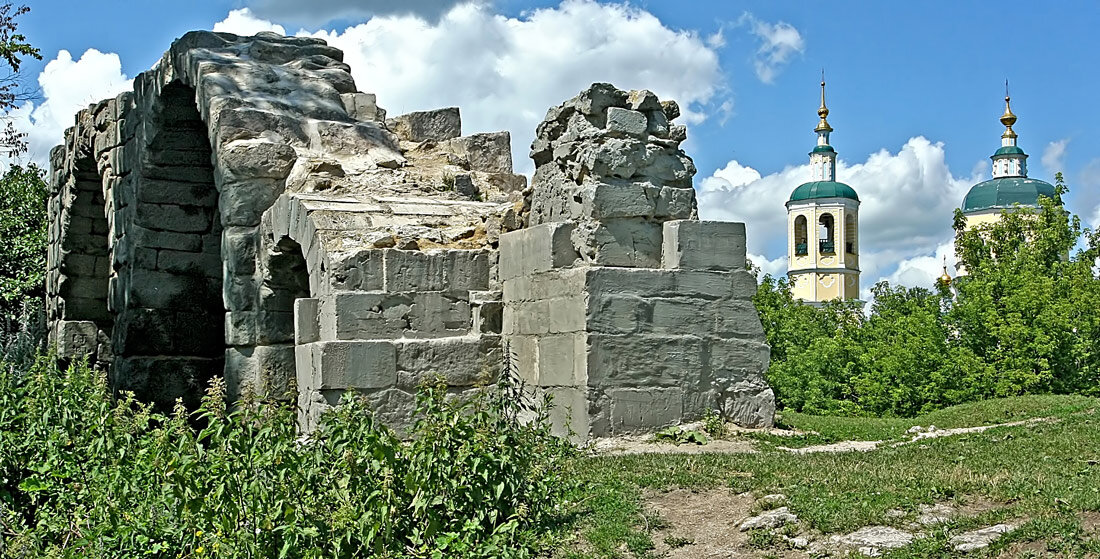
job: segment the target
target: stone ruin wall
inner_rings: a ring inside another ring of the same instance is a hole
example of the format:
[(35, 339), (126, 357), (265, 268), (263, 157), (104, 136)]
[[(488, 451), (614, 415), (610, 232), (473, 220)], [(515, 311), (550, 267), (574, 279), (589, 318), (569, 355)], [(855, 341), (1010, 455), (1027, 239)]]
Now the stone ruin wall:
[(557, 397), (556, 428), (586, 437), (641, 430), (693, 418), (716, 406), (744, 425), (770, 425), (774, 403), (762, 377), (769, 353), (750, 298), (756, 286), (744, 268), (744, 225), (697, 221), (690, 159), (678, 148), (686, 129), (672, 124), (679, 109), (645, 91), (627, 93), (599, 83), (548, 113), (531, 151), (537, 166), (532, 185), (513, 172), (508, 132), (462, 136), (458, 108), (419, 112), (387, 119), (372, 95), (357, 91), (341, 52), (317, 39), (193, 32), (176, 41), (155, 67), (135, 78), (134, 90), (83, 109), (51, 155), (48, 302), (51, 342), (63, 360), (83, 359), (108, 370), (111, 386), (167, 408), (178, 398), (193, 406), (212, 377), (224, 376), (231, 398), (296, 399), (304, 432), (349, 389), (365, 395), (383, 421), (401, 429), (411, 417), (417, 384), (440, 374), (456, 395), (495, 380), (508, 350), (526, 382)]

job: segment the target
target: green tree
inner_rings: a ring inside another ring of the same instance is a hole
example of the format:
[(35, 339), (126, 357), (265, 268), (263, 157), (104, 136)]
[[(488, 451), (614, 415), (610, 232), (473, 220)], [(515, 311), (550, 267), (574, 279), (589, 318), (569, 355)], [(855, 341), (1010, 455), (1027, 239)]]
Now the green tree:
[(0, 246), (0, 316), (17, 314), (25, 302), (43, 297), (44, 293), (47, 247), (47, 215), (46, 208), (48, 193), (43, 171), (33, 164), (25, 167), (14, 165), (0, 179), (0, 239), (4, 239)]
[(1082, 226), (1079, 218), (1065, 212), (1061, 198), (1067, 190), (1062, 176), (1058, 173), (1054, 198), (1040, 197), (1038, 209), (1022, 207), (1003, 214), (1000, 221), (967, 231), (958, 215), (956, 219), (956, 248), (967, 274), (956, 282), (957, 297), (949, 317), (952, 330), (958, 333), (958, 342), (996, 370), (989, 396), (1003, 396), (1036, 392), (1075, 392), (1100, 393), (1100, 321), (1094, 312), (1100, 302), (1100, 284), (1092, 270), (1099, 254), (1097, 234)]
[(754, 299), (773, 355), (768, 376), (781, 407), (818, 414), (909, 416), (968, 401), (1030, 393), (1069, 393), (1100, 394), (1100, 312), (1100, 283), (1093, 269), (1100, 254), (1100, 235), (1081, 226), (1080, 219), (1065, 212), (1061, 199), (1067, 188), (1058, 174), (1054, 198), (1040, 198), (1038, 208), (1019, 207), (1003, 213), (999, 222), (967, 230), (965, 216), (955, 212), (956, 250), (967, 272), (950, 287), (938, 284), (936, 292), (920, 288), (892, 287), (883, 281), (872, 288), (874, 303), (865, 315), (850, 303), (830, 303), (818, 307), (795, 301), (785, 280), (765, 276)]
[(25, 152), (27, 148), (25, 140), (26, 133), (17, 130), (7, 114), (19, 101), (32, 97), (23, 88), (23, 80), (20, 79), (19, 72), (22, 61), (26, 56), (41, 60), (40, 50), (30, 45), (23, 34), (18, 33), (15, 18), (30, 11), (26, 6), (15, 7), (11, 2), (0, 3), (0, 57), (7, 66), (8, 73), (0, 76), (0, 111), (4, 112), (6, 121), (4, 129), (0, 131), (0, 152), (6, 152), (10, 155), (17, 155)]

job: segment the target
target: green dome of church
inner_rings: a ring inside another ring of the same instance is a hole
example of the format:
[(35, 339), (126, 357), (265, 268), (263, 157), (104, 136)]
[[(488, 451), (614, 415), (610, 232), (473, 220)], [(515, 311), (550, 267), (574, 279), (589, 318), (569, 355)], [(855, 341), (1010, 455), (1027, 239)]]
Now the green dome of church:
[(1023, 177), (1002, 177), (985, 181), (973, 186), (964, 198), (962, 212), (967, 213), (990, 209), (1011, 208), (1015, 203), (1024, 206), (1038, 207), (1038, 196), (1054, 197), (1054, 186), (1044, 181)]
[(832, 181), (812, 181), (799, 186), (794, 190), (789, 199), (791, 202), (814, 199), (833, 198), (845, 198), (860, 201), (854, 189), (843, 183)]

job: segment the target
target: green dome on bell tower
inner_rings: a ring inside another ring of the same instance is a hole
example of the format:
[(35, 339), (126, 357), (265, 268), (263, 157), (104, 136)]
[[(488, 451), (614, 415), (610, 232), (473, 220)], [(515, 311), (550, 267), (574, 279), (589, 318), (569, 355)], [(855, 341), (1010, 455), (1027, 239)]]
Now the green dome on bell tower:
[(1017, 205), (1037, 208), (1039, 196), (1053, 197), (1055, 190), (1053, 185), (1041, 180), (1028, 178), (1026, 161), (1029, 156), (1017, 144), (1017, 134), (1012, 128), (1018, 119), (1012, 111), (1006, 83), (1005, 110), (999, 121), (1006, 127), (1002, 137), (1002, 145), (991, 157), (993, 164), (992, 179), (974, 185), (964, 197), (962, 208), (964, 214), (984, 213), (1009, 209)]

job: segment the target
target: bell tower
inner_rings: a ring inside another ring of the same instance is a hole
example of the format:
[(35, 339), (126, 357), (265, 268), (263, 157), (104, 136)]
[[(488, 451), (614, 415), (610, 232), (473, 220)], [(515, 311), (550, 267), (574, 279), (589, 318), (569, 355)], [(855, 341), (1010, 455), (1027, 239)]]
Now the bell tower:
[(823, 74), (821, 84), (821, 103), (818, 110), (819, 122), (814, 130), (817, 135), (817, 143), (810, 153), (811, 181), (797, 187), (786, 204), (788, 215), (788, 273), (794, 297), (810, 303), (818, 303), (835, 299), (859, 299), (859, 258), (858, 213), (860, 202), (856, 193), (850, 186), (836, 181), (836, 152), (829, 142), (833, 129), (826, 120), (829, 112), (825, 102), (825, 82)]

